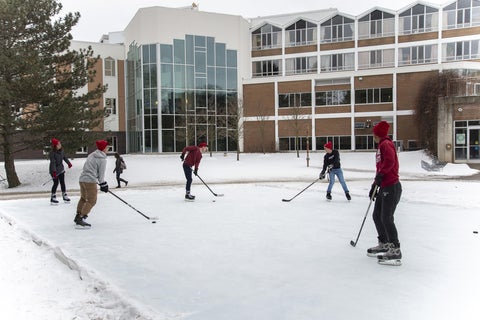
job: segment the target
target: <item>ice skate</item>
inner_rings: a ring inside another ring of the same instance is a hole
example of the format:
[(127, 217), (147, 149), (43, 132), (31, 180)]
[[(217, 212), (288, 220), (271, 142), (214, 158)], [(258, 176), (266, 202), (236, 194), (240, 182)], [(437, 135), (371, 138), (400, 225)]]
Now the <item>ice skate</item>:
[(332, 200), (332, 197), (330, 192), (327, 192), (326, 197), (326, 198), (328, 201)]
[(189, 193), (188, 192), (185, 196), (185, 201), (193, 201), (195, 200), (195, 196), (194, 196)]
[(348, 201), (352, 200), (351, 199), (351, 197), (348, 191), (347, 193), (346, 191), (345, 195)]
[(63, 193), (63, 201), (66, 203), (70, 203), (71, 200), (70, 199), (67, 194), (68, 193)]
[(387, 245), (389, 250), (385, 253), (377, 256), (379, 264), (396, 266), (400, 266), (402, 264), (401, 261), (402, 255), (401, 251), (399, 247), (392, 243), (388, 243)]
[(58, 205), (59, 201), (56, 199), (56, 195), (54, 194), (51, 195), (51, 201), (50, 199), (51, 205)]
[(82, 229), (89, 228), (92, 226), (90, 224), (84, 221), (83, 217), (82, 217), (77, 213), (74, 219), (74, 221), (76, 225), (75, 227), (78, 229)]
[(384, 243), (379, 241), (378, 245), (374, 247), (367, 249), (367, 256), (373, 257), (377, 257), (380, 253), (381, 254), (387, 253), (387, 252), (389, 249), (389, 247), (387, 243)]

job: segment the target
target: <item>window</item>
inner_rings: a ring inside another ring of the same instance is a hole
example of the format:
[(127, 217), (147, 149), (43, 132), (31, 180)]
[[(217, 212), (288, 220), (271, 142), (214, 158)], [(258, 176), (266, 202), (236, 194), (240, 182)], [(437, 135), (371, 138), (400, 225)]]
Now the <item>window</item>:
[(307, 107), (312, 105), (311, 99), (311, 95), (310, 91), (305, 93), (291, 93), (279, 94), (279, 108), (298, 107)]
[(403, 12), (399, 16), (399, 27), (400, 35), (414, 34), (417, 33), (429, 32), (438, 30), (438, 9), (433, 8), (425, 5), (418, 4)]
[(298, 46), (307, 45), (311, 44), (316, 43), (317, 35), (317, 25), (313, 23), (304, 20), (300, 20), (286, 28), (285, 37), (286, 35), (286, 46)]
[(108, 57), (104, 59), (105, 69), (105, 76), (115, 76), (115, 61), (113, 58), (109, 57)]
[(480, 40), (472, 40), (468, 41), (464, 41), (454, 42), (443, 44), (442, 51), (442, 62), (450, 61), (471, 60), (480, 58), (480, 49), (479, 51), (480, 44)]
[(354, 36), (354, 20), (338, 15), (329, 20), (321, 24), (321, 43), (339, 42), (353, 40)]
[(424, 64), (433, 63), (437, 62), (437, 45), (426, 45), (424, 46), (419, 46), (403, 48), (399, 48), (398, 60), (399, 58), (398, 65), (400, 66), (420, 64)]
[(252, 32), (252, 50), (260, 50), (265, 49), (276, 48), (281, 47), (282, 41), (282, 33), (280, 28), (274, 26), (267, 24)]
[(108, 153), (112, 153), (117, 152), (117, 138), (116, 136), (112, 136), (107, 138), (108, 144), (107, 154)]
[(390, 67), (394, 66), (394, 49), (386, 49), (384, 50), (376, 50), (361, 52), (358, 53), (358, 69), (378, 68), (385, 67)]
[(376, 88), (372, 89), (361, 89), (355, 90), (355, 104), (368, 104), (387, 103), (391, 103), (393, 100), (393, 92), (392, 88)]
[(316, 106), (327, 106), (346, 105), (350, 105), (351, 101), (351, 95), (349, 90), (335, 90), (331, 91), (324, 91), (316, 92), (315, 95), (316, 102)]
[(315, 56), (311, 57), (303, 57), (286, 59), (285, 64), (285, 69), (286, 75), (298, 74), (307, 73), (315, 73), (317, 70), (317, 58), (318, 57)]
[(270, 60), (253, 62), (252, 65), (252, 76), (254, 77), (269, 76), (281, 75), (281, 60), (277, 59), (279, 60)]
[(480, 25), (480, 1), (476, 0), (459, 0), (443, 8), (443, 25), (445, 29), (452, 29), (472, 27)]
[(395, 22), (394, 15), (389, 13), (378, 10), (375, 10), (369, 14), (359, 19), (358, 25), (359, 33), (359, 39), (365, 39), (382, 37), (393, 36), (395, 29)]
[(311, 137), (300, 136), (296, 137), (279, 137), (279, 150), (281, 151), (298, 150), (306, 150), (307, 148), (307, 140), (310, 147), (309, 146), (310, 149), (312, 145), (311, 141)]
[(354, 70), (354, 53), (346, 53), (344, 54), (336, 54), (321, 56), (321, 71), (339, 71)]
[(112, 113), (113, 115), (117, 114), (116, 109), (116, 99), (114, 98), (106, 98), (105, 101), (105, 117), (107, 117), (111, 115)]

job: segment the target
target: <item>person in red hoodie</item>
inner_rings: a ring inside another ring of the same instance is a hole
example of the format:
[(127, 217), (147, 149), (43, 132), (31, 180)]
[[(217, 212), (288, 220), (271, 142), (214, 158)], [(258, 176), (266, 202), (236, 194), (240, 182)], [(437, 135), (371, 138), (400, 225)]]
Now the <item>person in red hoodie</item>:
[(191, 201), (195, 200), (195, 196), (191, 195), (190, 192), (192, 181), (192, 167), (194, 168), (193, 172), (196, 176), (198, 172), (199, 165), (202, 158), (202, 154), (208, 150), (208, 146), (206, 142), (202, 142), (197, 146), (188, 146), (182, 149), (182, 153), (180, 157), (183, 162), (183, 169), (185, 174), (186, 180), (186, 190), (185, 199)]
[(372, 201), (376, 200), (373, 213), (373, 218), (378, 236), (378, 246), (367, 249), (367, 255), (377, 257), (379, 262), (385, 264), (389, 262), (393, 262), (399, 265), (402, 257), (397, 229), (394, 222), (394, 214), (401, 197), (402, 191), (402, 187), (399, 178), (399, 163), (394, 143), (388, 135), (389, 125), (386, 121), (382, 121), (373, 127), (374, 138), (378, 145), (376, 155), (376, 175), (369, 192), (369, 196)]

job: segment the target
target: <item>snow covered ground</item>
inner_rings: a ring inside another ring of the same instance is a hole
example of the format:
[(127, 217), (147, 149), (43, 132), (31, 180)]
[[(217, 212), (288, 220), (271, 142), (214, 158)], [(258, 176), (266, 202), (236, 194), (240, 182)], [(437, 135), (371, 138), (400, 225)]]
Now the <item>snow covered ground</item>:
[(88, 220), (93, 226), (91, 230), (77, 230), (72, 226), (78, 196), (78, 179), (84, 159), (73, 159), (73, 168), (67, 171), (67, 186), (73, 202), (53, 207), (49, 205), (49, 189), (47, 160), (16, 161), (16, 168), (23, 185), (14, 189), (0, 188), (0, 313), (3, 319), (216, 319), (293, 319), (478, 319), (478, 289), (480, 285), (480, 235), (472, 232), (480, 229), (479, 180), (467, 180), (462, 177), (479, 173), (462, 164), (449, 164), (440, 172), (427, 172), (421, 168), (420, 161), (429, 160), (422, 152), (403, 152), (399, 154), (401, 177), (404, 193), (395, 215), (404, 257), (402, 267), (381, 266), (365, 254), (367, 248), (377, 242), (370, 211), (357, 246), (353, 248), (348, 242), (355, 239), (369, 203), (367, 194), (374, 175), (374, 152), (342, 152), (340, 158), (353, 201), (346, 200), (338, 182), (333, 189), (333, 202), (325, 201), (326, 181), (317, 182), (291, 202), (282, 202), (281, 198), (290, 198), (317, 179), (322, 163), (323, 153), (311, 154), (310, 167), (306, 167), (305, 154), (242, 154), (238, 163), (234, 154), (205, 154), (198, 173), (215, 193), (224, 193), (225, 197), (215, 197), (196, 177), (191, 192), (197, 196), (196, 202), (184, 202), (184, 178), (179, 155), (126, 155), (128, 188), (115, 189), (114, 158), (109, 156), (108, 180), (113, 192), (146, 215), (159, 217), (158, 224), (152, 224), (137, 212), (109, 194), (99, 193), (99, 199)]

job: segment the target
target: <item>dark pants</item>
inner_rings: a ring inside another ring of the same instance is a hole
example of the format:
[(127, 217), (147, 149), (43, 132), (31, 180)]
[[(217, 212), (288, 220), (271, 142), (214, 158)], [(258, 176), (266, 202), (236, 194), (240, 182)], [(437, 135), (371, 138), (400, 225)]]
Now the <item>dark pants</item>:
[(116, 178), (118, 186), (119, 187), (121, 186), (120, 182), (122, 182), (126, 183), (128, 182), (120, 177), (120, 176), (122, 173), (121, 171), (117, 170), (116, 173)]
[(191, 167), (185, 164), (184, 163), (183, 168), (185, 174), (186, 180), (186, 193), (189, 193), (190, 191), (191, 186), (192, 182), (192, 171)]
[(63, 195), (66, 191), (65, 178), (65, 174), (64, 172), (60, 174), (58, 174), (56, 180), (54, 177), (53, 181), (53, 185), (51, 190), (51, 194), (56, 194), (57, 189), (59, 182), (60, 184), (62, 193)]
[(378, 235), (378, 241), (385, 243), (393, 243), (399, 247), (398, 233), (394, 221), (394, 214), (401, 197), (402, 189), (400, 182), (393, 185), (385, 187), (379, 189), (374, 208), (373, 217)]

